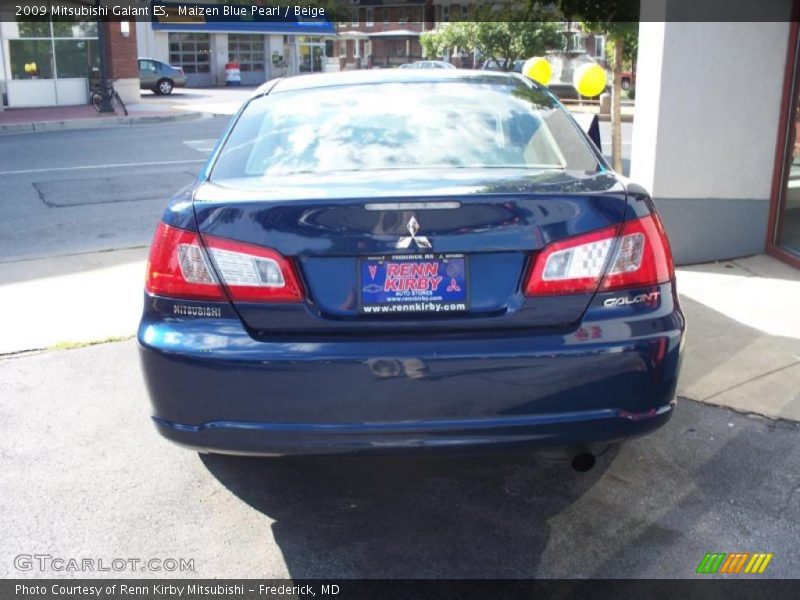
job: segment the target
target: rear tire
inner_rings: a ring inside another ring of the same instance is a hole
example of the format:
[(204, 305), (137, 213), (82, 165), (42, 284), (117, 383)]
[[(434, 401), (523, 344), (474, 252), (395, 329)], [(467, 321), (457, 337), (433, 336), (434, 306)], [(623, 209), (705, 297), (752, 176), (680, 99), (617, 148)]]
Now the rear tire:
[(171, 95), (174, 86), (172, 81), (168, 79), (162, 79), (157, 83), (156, 88), (156, 93), (160, 95)]
[(627, 79), (622, 79), (621, 84), (621, 88), (626, 91), (630, 89), (631, 85), (631, 84), (630, 80), (626, 78)]
[(112, 98), (112, 104), (116, 112), (117, 108), (121, 109), (121, 110), (125, 116), (128, 116), (128, 112), (118, 93), (114, 90)]
[(101, 109), (102, 99), (101, 94), (97, 91), (92, 91), (90, 99), (92, 104), (97, 112), (99, 113)]

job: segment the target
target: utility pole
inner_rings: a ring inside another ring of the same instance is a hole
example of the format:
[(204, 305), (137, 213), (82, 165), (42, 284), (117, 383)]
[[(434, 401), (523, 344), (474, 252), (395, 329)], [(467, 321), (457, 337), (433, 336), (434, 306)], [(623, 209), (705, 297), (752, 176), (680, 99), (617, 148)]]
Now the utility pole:
[[(100, 70), (101, 100), (99, 112), (104, 113), (113, 113), (115, 109), (111, 106), (110, 97), (107, 93), (108, 85), (108, 81), (106, 65), (106, 44), (104, 24), (100, 16), (96, 18), (98, 38), (98, 46)], [(98, 9), (98, 16), (101, 6), (101, 0), (95, 0), (95, 5)]]

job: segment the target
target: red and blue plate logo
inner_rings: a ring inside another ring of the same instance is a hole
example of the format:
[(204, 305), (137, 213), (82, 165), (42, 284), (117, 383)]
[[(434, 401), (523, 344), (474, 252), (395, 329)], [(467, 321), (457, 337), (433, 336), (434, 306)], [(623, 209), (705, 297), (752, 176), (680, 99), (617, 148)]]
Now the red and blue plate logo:
[(406, 256), (366, 258), (361, 263), (361, 308), (400, 306), (405, 308), (375, 311), (368, 309), (364, 312), (409, 312), (413, 311), (426, 312), (437, 312), (446, 306), (446, 310), (466, 310), (467, 294), (467, 281), (466, 258), (460, 254), (449, 255), (412, 255)]

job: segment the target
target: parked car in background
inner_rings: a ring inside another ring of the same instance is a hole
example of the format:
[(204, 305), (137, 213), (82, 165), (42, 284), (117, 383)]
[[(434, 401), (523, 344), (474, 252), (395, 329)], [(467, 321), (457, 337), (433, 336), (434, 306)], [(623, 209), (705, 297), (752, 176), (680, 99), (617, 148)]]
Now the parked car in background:
[(140, 89), (144, 89), (151, 90), (155, 93), (161, 95), (170, 95), (175, 87), (182, 87), (186, 85), (187, 79), (183, 70), (160, 61), (149, 58), (139, 58), (138, 63), (140, 83)]
[[(506, 71), (505, 66), (507, 62), (504, 58), (499, 61), (488, 59), (483, 64), (481, 68), (482, 70), (499, 71)], [(513, 67), (509, 70), (521, 74), (525, 61), (524, 59), (518, 59), (513, 62)]]
[(424, 61), (416, 61), (412, 63), (403, 64), (398, 68), (405, 69), (455, 69), (455, 66), (445, 61), (435, 60), (428, 60)]
[[(628, 90), (635, 86), (636, 84), (635, 72), (629, 71), (623, 71), (621, 75), (621, 86), (623, 90)], [(611, 78), (610, 81), (614, 81)]]
[(270, 81), (257, 89), (236, 115), (196, 182), (173, 198), (158, 225), (150, 252), (138, 342), (155, 425), (166, 438), (203, 452), (270, 455), (532, 446), (565, 446), (582, 468), (593, 465), (592, 448), (653, 430), (666, 423), (673, 411), (685, 325), (678, 298), (669, 242), (648, 192), (613, 172), (570, 115), (549, 91), (519, 74), (447, 69), (405, 70), (385, 69), (310, 75)]

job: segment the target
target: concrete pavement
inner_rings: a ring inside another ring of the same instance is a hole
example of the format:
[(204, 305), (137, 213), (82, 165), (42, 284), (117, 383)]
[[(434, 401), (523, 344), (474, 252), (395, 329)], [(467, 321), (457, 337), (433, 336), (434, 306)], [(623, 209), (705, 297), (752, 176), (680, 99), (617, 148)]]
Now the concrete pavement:
[(678, 286), (688, 317), (687, 351), (685, 356), (679, 393), (694, 399), (771, 417), (800, 420), (800, 319), (797, 312), (800, 305), (800, 271), (764, 254), (743, 259), (691, 266), (678, 269)]
[(176, 88), (170, 96), (160, 96), (148, 91), (143, 91), (141, 97), (141, 103), (154, 109), (161, 110), (166, 107), (170, 110), (178, 110), (218, 115), (233, 115), (250, 96), (257, 86), (235, 86), (231, 87), (191, 88)]

